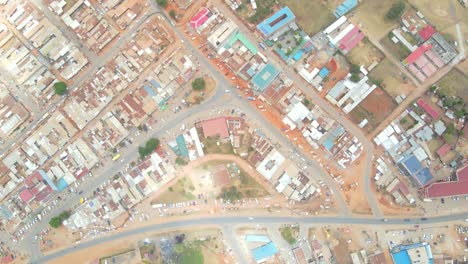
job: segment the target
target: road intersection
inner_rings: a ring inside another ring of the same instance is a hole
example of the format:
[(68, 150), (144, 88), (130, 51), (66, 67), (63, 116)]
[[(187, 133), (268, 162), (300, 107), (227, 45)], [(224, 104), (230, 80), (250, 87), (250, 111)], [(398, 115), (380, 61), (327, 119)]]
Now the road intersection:
[[(434, 217), (424, 220), (420, 218), (410, 219), (390, 219), (383, 221), (382, 214), (370, 186), (374, 147), (372, 143), (360, 129), (348, 119), (337, 109), (330, 107), (329, 103), (319, 97), (310, 89), (303, 89), (304, 93), (310, 97), (314, 103), (323, 109), (363, 143), (366, 166), (364, 175), (366, 196), (373, 214), (373, 218), (361, 218), (350, 214), (349, 210), (341, 193), (321, 166), (315, 161), (308, 158), (306, 153), (294, 144), (279, 130), (261, 116), (260, 112), (247, 101), (241, 98), (234, 92), (225, 92), (228, 90), (235, 91), (229, 84), (229, 80), (213, 66), (203, 54), (195, 47), (191, 45), (189, 40), (178, 27), (172, 27), (174, 32), (183, 45), (192, 55), (196, 57), (200, 64), (217, 83), (216, 93), (209, 99), (201, 104), (171, 115), (164, 123), (160, 122), (151, 132), (143, 135), (133, 142), (135, 146), (139, 145), (149, 138), (165, 136), (165, 132), (184, 123), (192, 123), (198, 119), (197, 113), (209, 112), (218, 109), (239, 108), (251, 119), (256, 120), (256, 124), (275, 142), (288, 150), (292, 150), (309, 161), (309, 170), (327, 182), (337, 196), (338, 216), (332, 217), (301, 217), (263, 216), (255, 217), (255, 224), (303, 223), (308, 224), (351, 224), (374, 225), (407, 225), (440, 223), (461, 220), (468, 218), (468, 214)], [(232, 226), (252, 224), (251, 220), (247, 217), (221, 216), (182, 220), (159, 224), (155, 224), (130, 230), (123, 231), (112, 235), (100, 237), (42, 257), (38, 244), (33, 238), (37, 233), (46, 228), (51, 217), (58, 214), (64, 210), (71, 209), (79, 203), (80, 197), (91, 196), (96, 187), (103, 184), (120, 171), (132, 160), (139, 155), (136, 147), (129, 147), (121, 153), (121, 162), (112, 164), (110, 160), (104, 161), (104, 166), (94, 172), (95, 176), (87, 178), (80, 188), (84, 192), (81, 196), (75, 193), (63, 197), (59, 207), (55, 208), (40, 222), (31, 231), (18, 246), (30, 252), (32, 263), (46, 263), (51, 260), (84, 249), (114, 240), (148, 232), (155, 232), (164, 230), (207, 225), (215, 225), (219, 223), (224, 232), (233, 235)], [(162, 15), (170, 22), (154, 3), (152, 3), (153, 12), (142, 17), (134, 27), (123, 35), (115, 45), (117, 52), (139, 27), (153, 15), (157, 13)], [(280, 67), (289, 75), (294, 82), (303, 87), (307, 87), (305, 82), (289, 67)], [(86, 73), (92, 73), (106, 62), (115, 53), (109, 52), (102, 58), (97, 58), (99, 62), (87, 69)], [(74, 83), (81, 83), (91, 74), (84, 74), (82, 79)], [(33, 129), (39, 120), (31, 123), (28, 129)], [(277, 66), (282, 64), (276, 60), (272, 59)], [(243, 260), (244, 256), (237, 256), (237, 260)], [(275, 58), (271, 53), (268, 58)], [(50, 111), (55, 105), (45, 111)], [(241, 28), (245, 26), (240, 22)], [(231, 241), (236, 241), (231, 237)], [(56, 103), (60, 104), (62, 100)]]

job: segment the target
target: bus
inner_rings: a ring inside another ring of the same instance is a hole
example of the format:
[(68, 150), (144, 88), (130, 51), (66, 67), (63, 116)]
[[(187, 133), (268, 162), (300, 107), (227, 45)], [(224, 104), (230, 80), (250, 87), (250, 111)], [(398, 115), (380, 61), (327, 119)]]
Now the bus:
[(115, 155), (112, 159), (114, 161), (118, 160), (121, 156), (121, 154), (119, 154)]

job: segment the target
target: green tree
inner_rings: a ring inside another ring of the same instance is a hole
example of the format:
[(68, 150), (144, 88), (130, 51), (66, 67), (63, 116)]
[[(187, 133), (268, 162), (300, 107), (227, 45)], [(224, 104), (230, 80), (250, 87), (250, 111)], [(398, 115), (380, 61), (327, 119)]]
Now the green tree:
[(178, 165), (182, 165), (180, 166), (185, 165), (188, 163), (182, 158), (183, 157), (178, 156), (175, 161), (175, 163)]
[(54, 90), (55, 94), (60, 95), (64, 95), (67, 91), (67, 85), (63, 82), (56, 82), (58, 83), (54, 83)]
[(359, 74), (352, 74), (350, 80), (354, 82), (355, 82), (355, 83), (360, 81), (360, 77)]
[(206, 85), (205, 81), (201, 76), (200, 78), (196, 78), (192, 83), (192, 88), (197, 91), (204, 90)]
[(141, 158), (143, 158), (152, 153), (160, 144), (160, 143), (159, 139), (155, 138), (150, 138), (152, 139), (148, 140), (144, 146), (140, 146), (138, 149), (139, 154)]
[(403, 2), (397, 2), (399, 3), (394, 3), (390, 9), (388, 11), (386, 15), (386, 18), (389, 20), (395, 20), (400, 18), (402, 14), (405, 9), (405, 3)]
[(59, 228), (62, 224), (62, 220), (58, 217), (54, 217), (49, 221), (49, 225), (53, 228)]
[(168, 4), (168, 1), (166, 0), (156, 0), (156, 3), (160, 6), (164, 8), (166, 8)]
[(169, 12), (170, 17), (174, 19), (174, 20), (178, 20), (176, 18), (176, 14), (175, 10), (171, 9)]
[(310, 100), (309, 100), (306, 98), (303, 99), (303, 103), (305, 106), (309, 106), (310, 104)]

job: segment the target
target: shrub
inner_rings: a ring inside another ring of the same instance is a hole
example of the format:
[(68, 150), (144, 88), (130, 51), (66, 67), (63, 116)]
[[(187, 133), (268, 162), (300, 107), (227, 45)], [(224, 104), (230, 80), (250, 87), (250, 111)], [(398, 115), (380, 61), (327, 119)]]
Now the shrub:
[(160, 6), (164, 8), (166, 8), (168, 4), (168, 1), (166, 0), (156, 0), (156, 3)]
[(387, 13), (385, 17), (389, 20), (395, 20), (400, 18), (402, 14), (405, 9), (405, 3), (403, 2), (397, 2), (399, 3), (394, 3)]

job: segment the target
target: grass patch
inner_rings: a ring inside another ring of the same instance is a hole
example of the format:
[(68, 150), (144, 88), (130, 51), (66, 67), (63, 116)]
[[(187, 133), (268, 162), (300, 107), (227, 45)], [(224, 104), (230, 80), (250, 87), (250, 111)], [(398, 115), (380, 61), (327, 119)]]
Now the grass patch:
[(297, 24), (307, 33), (310, 35), (314, 35), (332, 23), (336, 19), (332, 13), (332, 11), (329, 7), (321, 1), (315, 1), (293, 0), (280, 0), (279, 2), (283, 5), (288, 6), (292, 10), (296, 17)]
[(192, 200), (196, 198), (191, 192), (195, 189), (193, 184), (189, 178), (185, 177), (180, 179), (157, 198), (151, 202), (152, 204), (159, 203), (166, 203), (179, 202), (188, 201)]
[(175, 249), (175, 250), (178, 255), (178, 259), (177, 263), (184, 264), (203, 264), (204, 262), (204, 258), (199, 244), (197, 243), (184, 243), (182, 244), (176, 244)]
[(280, 228), (280, 232), (283, 239), (291, 245), (294, 245), (297, 241), (297, 237), (299, 234), (299, 227), (297, 226), (286, 226), (288, 227), (284, 227)]
[(375, 80), (382, 80), (381, 86), (390, 96), (394, 98), (399, 95), (405, 94), (406, 95), (410, 94), (413, 91), (414, 87), (410, 80), (401, 72), (397, 66), (393, 65), (391, 61), (386, 58), (379, 63), (369, 74), (369, 78)]
[(393, 4), (400, 2), (400, 0), (389, 0), (379, 1), (370, 0), (366, 1), (362, 1), (358, 6), (355, 11), (355, 16), (351, 18), (351, 20), (363, 25), (360, 27), (365, 29), (366, 34), (373, 38), (380, 39), (383, 32), (387, 32), (391, 29), (395, 27), (398, 23), (397, 21), (389, 20), (385, 18), (386, 14)]
[(407, 47), (400, 42), (396, 43), (395, 43), (390, 39), (394, 36), (393, 35), (392, 33), (389, 33), (389, 35), (385, 37), (380, 41), (383, 46), (400, 61), (404, 60), (407, 56), (408, 57), (411, 52)]
[(203, 141), (204, 147), (204, 149), (205, 153), (210, 154), (214, 154), (212, 153), (219, 154), (234, 154), (234, 151), (232, 145), (228, 142), (223, 142), (218, 138), (220, 137), (208, 137)]
[(349, 52), (347, 56), (352, 64), (361, 65), (365, 67), (367, 67), (375, 61), (380, 61), (384, 58), (384, 54), (376, 47), (366, 38), (365, 38), (357, 45), (359, 46), (353, 49)]
[(437, 85), (446, 95), (451, 96), (456, 96), (462, 98), (466, 103), (468, 100), (468, 94), (466, 90), (466, 86), (468, 82), (468, 78), (461, 73), (458, 69), (453, 69), (443, 77), (437, 84)]

